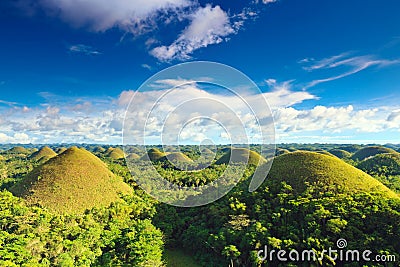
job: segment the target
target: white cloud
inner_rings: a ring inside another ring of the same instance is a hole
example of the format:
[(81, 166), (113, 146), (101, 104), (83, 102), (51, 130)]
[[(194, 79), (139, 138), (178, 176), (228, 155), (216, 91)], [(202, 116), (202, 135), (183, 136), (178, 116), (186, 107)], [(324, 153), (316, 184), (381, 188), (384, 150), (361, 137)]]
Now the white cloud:
[(23, 133), (15, 133), (12, 135), (8, 135), (4, 133), (0, 133), (0, 143), (4, 143), (21, 144), (27, 144), (32, 142), (33, 140), (27, 134)]
[(99, 55), (102, 53), (93, 48), (93, 47), (81, 44), (76, 44), (78, 45), (73, 45), (68, 48), (69, 51), (73, 53), (76, 53), (88, 55)]
[(339, 79), (355, 74), (364, 70), (371, 67), (385, 67), (393, 65), (400, 64), (400, 59), (393, 59), (393, 60), (377, 58), (377, 57), (372, 55), (354, 56), (350, 56), (351, 53), (347, 52), (327, 58), (320, 60), (316, 60), (311, 58), (307, 58), (298, 62), (306, 65), (302, 69), (312, 72), (320, 70), (329, 69), (334, 70), (339, 69), (339, 74), (334, 75), (326, 78), (316, 79), (310, 82), (304, 87), (305, 89), (310, 88), (319, 84)]
[(211, 5), (207, 5), (200, 8), (190, 16), (191, 20), (189, 25), (171, 45), (167, 46), (160, 46), (155, 48), (150, 52), (153, 56), (162, 61), (168, 61), (172, 59), (188, 59), (193, 52), (198, 49), (210, 45), (220, 43), (227, 39), (226, 37), (237, 32), (237, 30), (232, 27), (228, 14), (218, 6), (212, 7)]
[(112, 1), (106, 0), (39, 0), (37, 4), (43, 7), (50, 14), (61, 17), (65, 21), (76, 27), (88, 27), (92, 30), (98, 32), (102, 32), (115, 27), (119, 28), (124, 31), (139, 34), (148, 31), (155, 22), (156, 16), (160, 13), (178, 9), (186, 7), (192, 4), (189, 0), (116, 0)]

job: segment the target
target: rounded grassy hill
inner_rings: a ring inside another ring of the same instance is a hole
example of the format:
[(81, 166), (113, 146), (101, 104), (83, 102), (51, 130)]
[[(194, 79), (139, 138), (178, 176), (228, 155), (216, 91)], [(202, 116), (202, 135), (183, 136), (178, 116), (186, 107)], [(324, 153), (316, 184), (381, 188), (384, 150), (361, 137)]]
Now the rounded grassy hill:
[(35, 152), (29, 157), (31, 160), (44, 162), (58, 155), (57, 154), (57, 153), (53, 151), (50, 147), (46, 146), (44, 147), (43, 147), (38, 151)]
[(379, 192), (390, 197), (399, 197), (392, 191), (380, 182), (364, 172), (346, 163), (338, 158), (314, 152), (300, 151), (279, 156), (275, 158), (268, 176), (269, 182), (276, 183), (285, 182), (293, 187), (294, 192), (301, 193), (305, 191), (310, 185), (320, 189), (323, 192), (345, 193), (366, 192)]
[(67, 148), (65, 147), (60, 147), (56, 148), (55, 152), (58, 154), (61, 154), (67, 150)]
[(384, 176), (393, 175), (400, 175), (400, 153), (387, 153), (385, 154), (379, 154), (373, 157), (367, 159), (361, 162), (357, 166), (358, 168), (372, 175), (386, 175)]
[(332, 149), (328, 151), (328, 152), (337, 157), (341, 159), (348, 158), (350, 158), (352, 154), (349, 152), (345, 150), (339, 149)]
[(386, 147), (378, 146), (371, 146), (360, 149), (356, 152), (351, 158), (356, 161), (361, 161), (369, 157), (371, 157), (379, 154), (392, 153), (396, 153), (396, 151), (392, 149)]
[(155, 161), (159, 160), (167, 155), (159, 150), (160, 149), (155, 148), (151, 148), (147, 153), (147, 156), (146, 154), (141, 157), (140, 159), (142, 160), (146, 160), (150, 159), (151, 161)]
[(110, 157), (112, 159), (116, 160), (121, 159), (125, 157), (125, 155), (122, 149), (120, 148), (109, 148), (107, 151), (106, 156)]
[(29, 150), (24, 147), (20, 146), (16, 146), (6, 151), (6, 153), (13, 154), (24, 154), (26, 155), (32, 153)]
[(266, 159), (256, 152), (253, 151), (245, 148), (231, 148), (217, 160), (215, 164), (219, 165), (224, 164), (229, 164), (230, 161), (234, 163), (239, 163), (241, 162), (246, 163), (246, 161), (248, 165), (253, 165), (257, 166), (266, 162)]
[(168, 161), (174, 163), (190, 163), (194, 161), (186, 155), (181, 152), (173, 152), (160, 158), (159, 161), (168, 162)]
[(16, 195), (24, 198), (29, 204), (38, 204), (51, 210), (62, 213), (79, 213), (92, 207), (105, 206), (119, 199), (119, 193), (129, 193), (133, 190), (119, 178), (114, 175), (101, 160), (83, 148), (71, 147), (63, 153), (53, 158), (36, 168), (30, 173), (20, 182), (13, 186), (10, 191)]

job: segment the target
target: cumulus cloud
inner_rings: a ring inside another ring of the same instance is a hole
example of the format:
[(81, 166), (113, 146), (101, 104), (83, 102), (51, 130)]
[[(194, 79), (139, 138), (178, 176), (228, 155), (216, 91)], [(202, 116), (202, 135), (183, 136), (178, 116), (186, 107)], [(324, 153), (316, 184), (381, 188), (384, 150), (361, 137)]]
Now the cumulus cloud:
[(139, 34), (143, 33), (151, 29), (155, 22), (156, 17), (161, 13), (165, 13), (171, 10), (177, 10), (188, 6), (192, 4), (189, 0), (116, 0), (112, 1), (104, 0), (40, 0), (35, 3), (52, 15), (57, 16), (66, 22), (76, 27), (87, 27), (93, 31), (99, 32), (103, 32), (112, 28), (118, 28), (124, 31)]
[(228, 14), (224, 11), (218, 5), (214, 7), (207, 5), (204, 7), (200, 8), (190, 16), (191, 20), (189, 25), (171, 45), (167, 46), (161, 46), (154, 48), (151, 52), (152, 55), (162, 61), (168, 61), (172, 59), (188, 59), (194, 50), (213, 44), (217, 44), (223, 42), (227, 36), (228, 36), (238, 31), (232, 28)]
[[(173, 142), (176, 137), (177, 125), (182, 125), (192, 118), (199, 118), (191, 122), (182, 130), (180, 138), (184, 142), (199, 142), (207, 138), (229, 143), (229, 139), (245, 142), (248, 134), (251, 142), (257, 142), (259, 127), (271, 127), (272, 119), (266, 111), (265, 101), (261, 101), (264, 97), (270, 104), (277, 135), (279, 141), (291, 140), (296, 141), (296, 136), (320, 136), (320, 141), (330, 141), (324, 137), (334, 136), (338, 138), (352, 134), (349, 138), (365, 133), (400, 132), (400, 107), (391, 107), (361, 108), (350, 105), (337, 107), (320, 105), (309, 109), (298, 109), (296, 104), (313, 99), (318, 99), (318, 97), (305, 91), (294, 91), (290, 81), (280, 82), (270, 79), (265, 82), (271, 87), (270, 91), (259, 94), (245, 96), (246, 103), (235, 95), (203, 89), (195, 83), (169, 91), (175, 85), (182, 84), (182, 80), (159, 80), (158, 84), (163, 86), (150, 91), (140, 92), (131, 90), (123, 91), (117, 98), (90, 101), (79, 99), (62, 103), (45, 103), (39, 106), (15, 109), (10, 107), (0, 110), (0, 143), (45, 143), (60, 142), (75, 143), (79, 142), (100, 143), (121, 143), (122, 132), (124, 123), (131, 129), (130, 134), (135, 138), (143, 134), (143, 127), (146, 123), (146, 136), (150, 139), (163, 133), (166, 140)], [(128, 121), (124, 121), (126, 108), (134, 95), (141, 108), (128, 115)], [(187, 99), (196, 99), (197, 101), (181, 106)], [(153, 116), (149, 119), (145, 110), (153, 110)], [(260, 115), (256, 120), (253, 115), (254, 109)], [(238, 124), (245, 127), (245, 132), (238, 130)], [(205, 113), (210, 119), (200, 118)]]

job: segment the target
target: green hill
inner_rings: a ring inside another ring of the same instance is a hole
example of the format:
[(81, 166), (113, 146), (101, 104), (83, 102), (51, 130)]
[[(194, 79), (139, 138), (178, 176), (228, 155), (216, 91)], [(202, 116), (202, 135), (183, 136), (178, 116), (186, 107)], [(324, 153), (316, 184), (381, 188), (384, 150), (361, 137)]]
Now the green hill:
[(398, 197), (394, 192), (389, 189), (380, 182), (362, 171), (346, 163), (338, 158), (321, 154), (314, 152), (298, 151), (276, 157), (267, 178), (274, 182), (285, 182), (292, 186), (294, 192), (303, 193), (309, 185), (314, 186), (322, 191), (336, 192), (341, 193), (366, 192), (380, 192), (391, 197)]
[(118, 192), (129, 193), (133, 190), (119, 178), (114, 175), (100, 159), (84, 149), (80, 149), (76, 147), (71, 147), (63, 153), (53, 158), (36, 168), (30, 173), (20, 182), (11, 188), (11, 192), (18, 196), (25, 198), (28, 203), (33, 204), (38, 204), (50, 210), (62, 213), (80, 213), (87, 209), (97, 206), (105, 206), (119, 199)]
[(350, 152), (340, 149), (331, 149), (333, 150), (329, 150), (328, 152), (337, 157), (341, 159), (348, 158), (350, 158), (352, 154)]
[(290, 151), (286, 149), (281, 148), (277, 148), (276, 151), (275, 155), (277, 156), (285, 154), (290, 153)]
[(146, 154), (141, 157), (140, 159), (142, 160), (146, 160), (150, 159), (151, 161), (155, 161), (159, 160), (165, 156), (166, 156), (166, 154), (162, 152), (158, 149), (156, 148), (152, 148), (147, 152), (147, 156)]
[(342, 146), (337, 149), (342, 150), (349, 152), (350, 153), (354, 153), (363, 148), (361, 145), (360, 145), (352, 144), (354, 145), (350, 145)]
[(24, 154), (26, 155), (32, 153), (29, 150), (25, 148), (20, 146), (15, 146), (17, 147), (14, 147), (6, 151), (6, 153), (11, 154)]
[(126, 158), (128, 160), (136, 160), (140, 159), (140, 156), (138, 154), (134, 153), (129, 153)]
[(329, 152), (324, 150), (317, 150), (313, 152), (315, 152), (321, 154), (330, 156), (335, 157), (336, 157), (336, 156)]
[(185, 163), (189, 163), (194, 161), (191, 159), (186, 155), (180, 152), (172, 152), (157, 160), (162, 161), (164, 161), (169, 162), (167, 161), (174, 163), (178, 162)]
[(400, 175), (400, 153), (387, 153), (385, 154), (379, 154), (373, 157), (367, 159), (359, 163), (357, 167), (366, 172), (372, 175), (383, 175), (387, 176), (392, 175)]
[(107, 150), (106, 149), (100, 146), (96, 146), (93, 150), (94, 153), (103, 153)]
[(49, 159), (54, 157), (57, 156), (57, 152), (56, 154), (50, 147), (46, 146), (44, 147), (43, 147), (38, 151), (33, 153), (29, 158), (32, 160), (37, 161), (41, 161), (43, 162), (49, 160)]
[(222, 164), (229, 164), (229, 161), (234, 162), (232, 163), (246, 162), (250, 165), (254, 165), (256, 166), (258, 165), (266, 162), (266, 159), (256, 152), (250, 150), (245, 148), (234, 148), (230, 149), (217, 160), (215, 164), (219, 165)]
[(392, 149), (388, 148), (379, 146), (371, 146), (360, 149), (350, 158), (356, 161), (361, 161), (369, 157), (371, 157), (379, 154), (390, 153), (395, 153), (397, 152)]
[(106, 156), (107, 156), (115, 160), (121, 159), (125, 157), (125, 155), (122, 149), (118, 148), (109, 148), (107, 151)]

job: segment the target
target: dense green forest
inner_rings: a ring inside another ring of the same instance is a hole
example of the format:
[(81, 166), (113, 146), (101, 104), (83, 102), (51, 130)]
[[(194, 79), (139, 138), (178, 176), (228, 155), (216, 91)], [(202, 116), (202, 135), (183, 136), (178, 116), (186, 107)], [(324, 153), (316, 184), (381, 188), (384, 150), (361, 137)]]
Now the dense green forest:
[[(205, 153), (194, 146), (182, 146), (178, 152), (173, 146), (166, 151), (161, 147), (114, 147), (95, 145), (73, 145), (62, 144), (45, 146), (17, 146), (5, 145), (1, 147), (0, 168), (0, 266), (236, 266), (400, 266), (400, 161), (399, 146), (390, 144), (383, 147), (374, 145), (308, 144), (279, 144), (272, 167), (263, 184), (254, 193), (248, 190), (250, 181), (257, 164), (265, 164), (266, 160), (257, 154), (257, 146), (251, 146), (249, 152), (240, 147), (240, 157), (234, 161), (230, 172), (226, 173), (230, 148), (220, 145), (216, 151), (206, 150), (213, 158), (201, 158)], [(180, 186), (197, 187), (211, 183), (222, 175), (229, 176), (235, 175), (235, 170), (245, 169), (239, 182), (227, 195), (210, 204), (191, 208), (178, 207), (158, 202), (142, 190), (137, 183), (138, 179), (152, 179), (143, 158), (150, 158), (156, 170), (170, 182)], [(386, 255), (387, 262), (338, 259), (339, 251), (331, 257), (323, 252), (324, 248), (338, 249), (336, 242), (344, 238), (347, 243), (345, 249), (372, 252), (371, 257)], [(309, 261), (294, 260), (282, 261), (275, 256), (264, 260), (257, 255), (266, 248), (270, 250), (297, 251), (312, 250), (317, 258)], [(125, 161), (125, 157), (137, 167), (130, 170)], [(250, 159), (245, 163), (241, 162), (242, 157)]]

